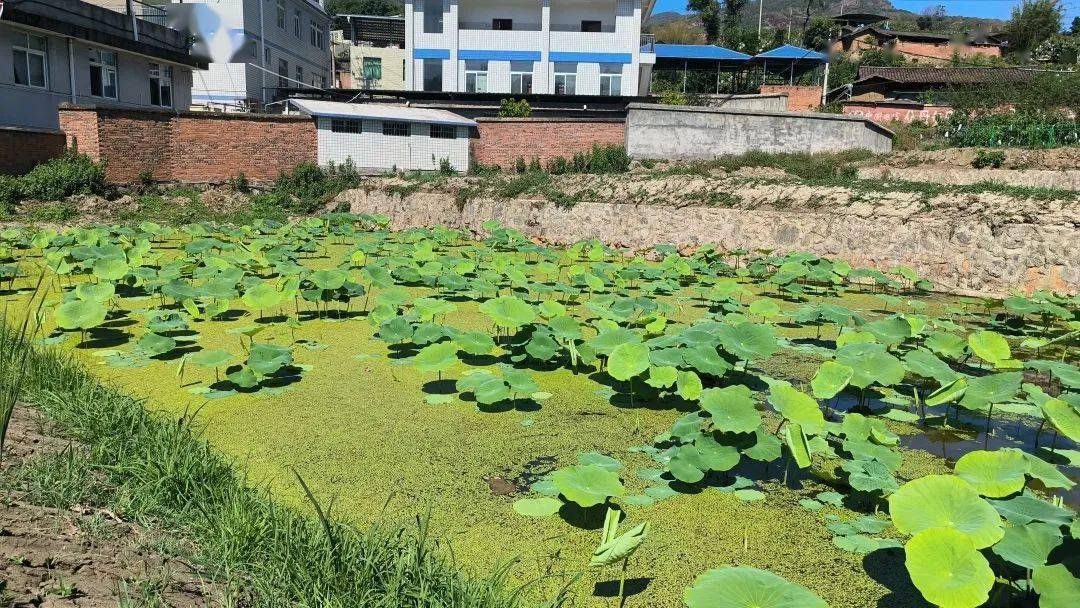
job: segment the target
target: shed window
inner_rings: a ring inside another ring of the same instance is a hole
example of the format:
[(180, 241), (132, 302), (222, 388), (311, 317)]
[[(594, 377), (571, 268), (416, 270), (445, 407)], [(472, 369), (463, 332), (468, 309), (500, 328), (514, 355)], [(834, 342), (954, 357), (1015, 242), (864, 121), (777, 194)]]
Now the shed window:
[(172, 67), (162, 65), (155, 63), (149, 63), (150, 104), (161, 107), (172, 107), (173, 103), (172, 98)]
[(406, 137), (410, 135), (410, 131), (409, 124), (405, 122), (393, 122), (387, 121), (382, 123), (382, 129), (383, 135), (390, 136), (404, 136)]
[(116, 99), (118, 95), (117, 90), (117, 52), (92, 48), (89, 51), (90, 87), (92, 96)]
[(440, 139), (456, 139), (457, 131), (456, 127), (451, 125), (433, 124), (430, 127), (430, 137)]
[(42, 88), (46, 88), (48, 84), (47, 72), (48, 74), (47, 41), (45, 37), (22, 33), (15, 33), (13, 45), (14, 81), (18, 84)]
[(352, 133), (357, 134), (362, 132), (361, 120), (341, 119), (335, 118), (331, 120), (331, 131), (337, 133)]

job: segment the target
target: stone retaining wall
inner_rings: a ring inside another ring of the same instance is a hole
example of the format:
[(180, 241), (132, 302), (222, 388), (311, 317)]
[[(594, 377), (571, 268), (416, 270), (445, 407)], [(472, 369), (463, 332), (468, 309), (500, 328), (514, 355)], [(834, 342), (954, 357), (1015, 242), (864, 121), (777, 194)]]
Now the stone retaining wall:
[(418, 192), (404, 197), (379, 190), (354, 190), (343, 193), (338, 200), (349, 202), (352, 212), (387, 214), (395, 229), (422, 226), (446, 225), (481, 234), (483, 222), (492, 219), (552, 244), (567, 244), (596, 237), (611, 245), (641, 250), (666, 242), (682, 247), (712, 243), (727, 249), (762, 248), (788, 252), (798, 250), (847, 261), (853, 265), (885, 269), (901, 264), (911, 266), (947, 292), (1003, 295), (1014, 289), (1030, 290), (1044, 288), (1073, 293), (1080, 289), (1080, 232), (1075, 225), (996, 224), (994, 219), (923, 216), (917, 217), (886, 217), (871, 210), (771, 211), (695, 206), (646, 205), (582, 202), (567, 210), (546, 201), (474, 199), (461, 204), (451, 192)]

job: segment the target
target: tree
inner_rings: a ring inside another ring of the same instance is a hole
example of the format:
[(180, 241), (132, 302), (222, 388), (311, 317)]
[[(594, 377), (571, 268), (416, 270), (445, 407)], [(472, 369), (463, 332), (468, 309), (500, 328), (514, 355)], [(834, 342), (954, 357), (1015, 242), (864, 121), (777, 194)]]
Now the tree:
[(916, 19), (916, 24), (919, 29), (925, 31), (933, 29), (936, 22), (945, 17), (947, 13), (945, 7), (941, 5), (931, 7), (926, 7)]
[(686, 44), (695, 45), (704, 44), (705, 38), (702, 29), (698, 24), (694, 23), (687, 19), (676, 19), (651, 28), (652, 32), (656, 37), (657, 42), (671, 44)]
[(1021, 5), (1013, 9), (1011, 20), (1007, 23), (1005, 30), (1009, 37), (1010, 43), (1010, 50), (1017, 53), (1028, 54), (1045, 41), (1060, 31), (1063, 14), (1061, 0), (1024, 0)]
[(389, 16), (395, 16), (404, 14), (402, 2), (391, 0), (326, 0), (326, 11), (332, 16), (343, 14)]
[(706, 42), (712, 44), (718, 42), (721, 28), (722, 13), (718, 0), (688, 0), (687, 8), (697, 13), (701, 21), (705, 34)]
[(818, 16), (813, 18), (810, 22), (804, 29), (802, 35), (802, 44), (807, 48), (817, 50), (826, 50), (831, 45), (834, 24), (828, 17), (822, 16)]
[(1071, 35), (1076, 36), (1080, 36), (1080, 16), (1076, 16), (1073, 20), (1069, 31)]
[(804, 31), (808, 27), (811, 17), (812, 10), (816, 8), (821, 10), (825, 9), (824, 0), (807, 0), (806, 4), (805, 15), (803, 26)]

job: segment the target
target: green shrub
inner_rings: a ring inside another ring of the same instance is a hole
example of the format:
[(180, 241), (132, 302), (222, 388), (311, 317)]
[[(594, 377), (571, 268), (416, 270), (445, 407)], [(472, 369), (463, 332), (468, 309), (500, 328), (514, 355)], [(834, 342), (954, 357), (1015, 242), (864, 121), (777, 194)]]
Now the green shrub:
[(91, 194), (104, 195), (108, 190), (103, 166), (94, 162), (86, 155), (69, 149), (64, 155), (37, 166), (19, 179), (24, 198), (46, 201), (57, 201), (76, 194)]
[(241, 171), (235, 176), (227, 180), (227, 186), (235, 192), (242, 193), (246, 193), (250, 191), (250, 184), (244, 172)]
[(537, 192), (541, 190), (545, 190), (550, 184), (550, 176), (542, 172), (526, 172), (507, 181), (503, 182), (499, 190), (500, 194), (506, 198), (514, 198), (523, 194)]
[(518, 157), (514, 163), (514, 171), (519, 174), (525, 173), (527, 170), (527, 166), (526, 162), (523, 157)]
[(1001, 168), (1004, 164), (1006, 157), (1004, 151), (989, 151), (981, 149), (976, 151), (976, 157), (971, 163), (973, 167), (977, 169), (992, 168)]
[(14, 212), (16, 206), (22, 198), (22, 194), (21, 183), (19, 179), (11, 176), (0, 174), (0, 218), (8, 216)]
[(522, 118), (528, 118), (531, 114), (531, 106), (526, 100), (502, 99), (500, 103), (499, 117)]
[(581, 152), (574, 154), (572, 158), (555, 157), (548, 162), (548, 172), (554, 175), (569, 173), (604, 174), (611, 173), (624, 173), (629, 169), (630, 159), (623, 146), (614, 145), (604, 146), (594, 145), (589, 152)]
[(359, 186), (363, 178), (350, 159), (339, 165), (331, 163), (324, 168), (312, 163), (301, 163), (290, 171), (281, 173), (275, 183), (273, 193), (278, 199), (283, 207), (303, 213), (311, 213), (342, 191)]

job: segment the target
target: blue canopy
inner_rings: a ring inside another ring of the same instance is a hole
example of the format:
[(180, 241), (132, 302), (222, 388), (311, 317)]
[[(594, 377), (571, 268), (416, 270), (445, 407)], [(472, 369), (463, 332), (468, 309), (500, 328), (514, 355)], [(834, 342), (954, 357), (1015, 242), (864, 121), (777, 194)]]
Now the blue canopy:
[(679, 59), (692, 59), (747, 62), (751, 59), (749, 55), (725, 48), (712, 45), (657, 44), (655, 44), (656, 58)]
[(798, 47), (791, 45), (785, 45), (757, 55), (752, 59), (759, 60), (773, 60), (796, 61), (821, 62), (827, 62), (827, 56), (819, 52)]

